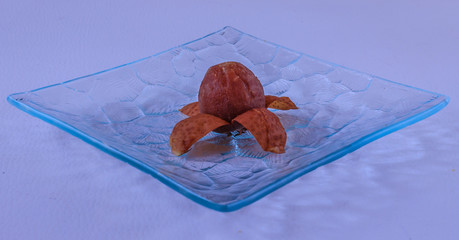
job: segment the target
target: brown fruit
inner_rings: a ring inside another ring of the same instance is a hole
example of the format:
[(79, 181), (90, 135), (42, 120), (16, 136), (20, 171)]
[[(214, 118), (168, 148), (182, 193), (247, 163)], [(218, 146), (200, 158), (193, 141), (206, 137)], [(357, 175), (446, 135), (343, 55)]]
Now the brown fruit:
[(241, 64), (236, 62), (226, 62), (211, 67), (205, 75), (200, 87), (198, 97), (198, 101), (186, 105), (179, 111), (190, 117), (177, 123), (173, 130), (169, 139), (172, 153), (176, 155), (181, 155), (187, 152), (192, 145), (211, 131), (222, 133), (230, 132), (238, 130), (240, 134), (245, 129), (249, 130), (263, 149), (274, 153), (285, 153), (286, 137), (286, 133), (278, 117), (267, 109), (267, 107), (282, 110), (297, 109), (296, 105), (287, 97), (265, 96), (262, 85), (255, 75), (247, 68)]
[[(201, 84), (198, 97), (199, 101), (199, 108), (202, 113), (211, 114), (229, 122), (237, 116), (254, 108), (261, 108), (265, 106), (265, 99), (263, 87), (258, 79), (250, 70), (240, 63), (234, 62), (226, 62), (210, 67), (205, 76)], [(229, 127), (226, 131), (231, 130)]]

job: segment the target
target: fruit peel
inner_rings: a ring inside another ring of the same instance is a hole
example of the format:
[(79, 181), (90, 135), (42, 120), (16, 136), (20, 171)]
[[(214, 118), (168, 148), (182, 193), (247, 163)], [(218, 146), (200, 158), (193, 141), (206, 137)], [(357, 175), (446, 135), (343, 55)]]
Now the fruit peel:
[(186, 105), (182, 108), (178, 110), (189, 117), (194, 116), (200, 113), (199, 104), (198, 102), (193, 102), (191, 103)]
[(213, 130), (222, 126), (230, 124), (229, 123), (215, 116), (208, 114), (203, 114), (201, 113), (185, 119), (177, 123), (174, 128), (170, 136), (169, 141), (171, 148), (172, 154), (179, 156), (185, 153), (190, 149), (193, 144)]
[(265, 106), (268, 108), (283, 110), (298, 109), (298, 108), (289, 97), (283, 96), (284, 97), (279, 97), (270, 95), (266, 95), (265, 98)]
[(249, 131), (250, 131), (264, 151), (267, 151), (280, 154), (285, 152), (286, 137), (287, 138), (285, 130), (282, 125), (279, 119), (276, 115), (265, 108), (255, 108), (244, 113), (236, 117), (232, 122), (238, 122), (243, 126)]

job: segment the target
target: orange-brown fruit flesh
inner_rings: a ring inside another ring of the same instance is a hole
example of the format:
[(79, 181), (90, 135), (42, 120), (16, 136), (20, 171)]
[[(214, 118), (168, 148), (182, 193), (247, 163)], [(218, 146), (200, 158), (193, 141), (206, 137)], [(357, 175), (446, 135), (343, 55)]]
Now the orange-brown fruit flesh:
[(241, 64), (236, 62), (226, 62), (210, 67), (206, 73), (200, 86), (198, 98), (199, 100), (199, 106), (201, 113), (207, 113), (219, 117), (224, 120), (229, 122), (237, 116), (253, 108), (260, 108), (265, 106), (265, 100), (263, 87), (258, 79), (248, 68)]
[(233, 120), (243, 125), (246, 129), (250, 131), (264, 151), (269, 151), (275, 153), (284, 153), (287, 135), (279, 119), (276, 115), (265, 108), (256, 108), (242, 114), (238, 116)]
[(175, 155), (179, 156), (187, 152), (193, 144), (213, 130), (219, 127), (230, 124), (229, 123), (217, 117), (207, 114), (199, 114), (188, 118), (181, 121), (176, 124), (170, 136), (169, 141), (171, 148), (171, 152)]
[(198, 102), (194, 102), (186, 105), (182, 108), (179, 111), (186, 115), (190, 117), (193, 116), (194, 116), (200, 113), (199, 104)]
[(271, 108), (280, 110), (284, 110), (297, 109), (299, 108), (292, 102), (290, 98), (286, 97), (280, 97), (268, 95), (266, 95), (265, 98), (265, 105), (267, 108)]

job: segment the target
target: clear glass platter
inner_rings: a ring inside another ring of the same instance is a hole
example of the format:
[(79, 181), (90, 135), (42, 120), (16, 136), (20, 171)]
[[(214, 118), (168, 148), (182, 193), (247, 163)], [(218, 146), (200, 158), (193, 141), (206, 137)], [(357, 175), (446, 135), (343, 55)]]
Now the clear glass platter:
[[(301, 176), (348, 153), (353, 151), (370, 142), (423, 119), (435, 113), (447, 105), (449, 100), (447, 96), (393, 82), (368, 74), (342, 67), (255, 37), (231, 27), (226, 27), (204, 37), (130, 63), (90, 75), (34, 90), (9, 95), (8, 101), (19, 109), (50, 123), (149, 174), (197, 203), (219, 211), (234, 211), (252, 203)], [(212, 132), (195, 144), (189, 152), (179, 157), (171, 154), (168, 138), (175, 124), (186, 117), (177, 110), (189, 103), (196, 101), (201, 80), (209, 67), (225, 61), (237, 61), (251, 69), (263, 84), (266, 95), (289, 96), (300, 109), (286, 111), (274, 110), (287, 132), (286, 154), (265, 153), (248, 132), (233, 138)]]

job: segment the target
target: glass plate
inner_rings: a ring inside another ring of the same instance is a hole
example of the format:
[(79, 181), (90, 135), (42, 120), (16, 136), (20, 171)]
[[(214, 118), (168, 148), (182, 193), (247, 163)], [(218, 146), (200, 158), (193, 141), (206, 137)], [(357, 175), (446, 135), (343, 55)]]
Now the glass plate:
[[(252, 203), (308, 172), (337, 159), (383, 136), (428, 117), (446, 106), (449, 100), (447, 96), (407, 86), (343, 67), (257, 38), (229, 26), (204, 37), (140, 60), (90, 75), (34, 90), (10, 95), (8, 101), (20, 109), (62, 129), (153, 176), (190, 199), (207, 207), (220, 211), (233, 211)], [(280, 119), (287, 132), (286, 154), (276, 154), (264, 152), (249, 133), (234, 137), (212, 133), (196, 143), (188, 153), (178, 158), (171, 154), (168, 138), (175, 124), (186, 117), (177, 110), (191, 102), (196, 101), (201, 80), (209, 67), (225, 61), (238, 61), (252, 70), (261, 81), (267, 95), (288, 96), (297, 104), (299, 110), (273, 111)]]

